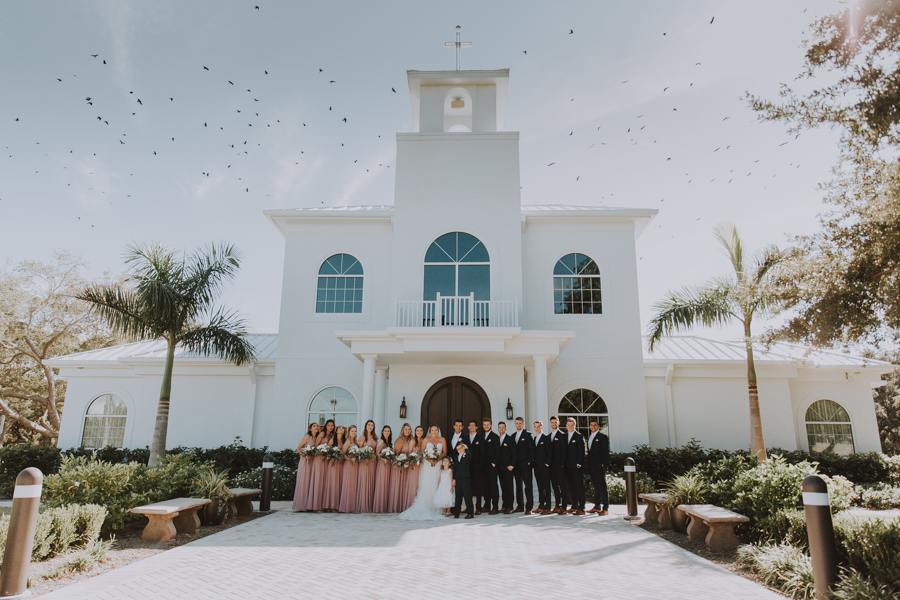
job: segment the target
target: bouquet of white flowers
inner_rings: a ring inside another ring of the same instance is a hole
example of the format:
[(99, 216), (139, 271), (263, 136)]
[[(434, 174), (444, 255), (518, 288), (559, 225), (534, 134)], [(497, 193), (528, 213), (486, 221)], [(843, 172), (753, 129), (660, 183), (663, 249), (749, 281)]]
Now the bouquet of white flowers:
[(342, 450), (339, 446), (328, 446), (325, 454), (323, 454), (326, 460), (331, 461), (331, 466), (335, 466), (336, 464), (340, 463), (344, 460), (344, 456)]
[(358, 448), (359, 453), (358, 460), (363, 461), (367, 461), (371, 460), (375, 458), (375, 450), (369, 446), (366, 445)]
[(379, 454), (380, 458), (387, 460), (389, 463), (393, 463), (396, 453), (393, 449), (389, 447), (383, 448)]
[(301, 456), (307, 460), (309, 464), (316, 455), (317, 449), (311, 444), (309, 444), (301, 448), (300, 452)]
[(432, 447), (425, 450), (422, 454), (423, 458), (429, 461), (433, 466), (440, 458), (440, 453), (437, 448)]
[(347, 457), (351, 460), (360, 460), (360, 457), (362, 449), (356, 446), (351, 446), (347, 452)]
[(319, 445), (315, 449), (315, 456), (327, 457), (330, 446), (324, 443)]
[(410, 452), (408, 456), (407, 461), (408, 462), (407, 466), (415, 470), (415, 466), (417, 466), (421, 460), (421, 454), (414, 452)]
[(409, 466), (409, 456), (404, 453), (399, 454), (395, 454), (392, 458), (392, 463), (398, 467), (398, 471), (402, 472), (402, 469)]

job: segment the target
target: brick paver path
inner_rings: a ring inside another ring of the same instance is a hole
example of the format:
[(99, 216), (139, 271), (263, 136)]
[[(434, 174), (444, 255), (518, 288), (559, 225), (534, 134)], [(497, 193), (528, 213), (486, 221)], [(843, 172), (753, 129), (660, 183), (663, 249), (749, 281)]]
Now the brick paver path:
[(435, 522), (404, 522), (391, 515), (304, 514), (281, 511), (90, 579), (45, 596), (48, 600), (73, 599), (135, 600), (214, 599), (219, 600), (372, 598), (425, 600), (463, 598), (543, 600), (585, 598), (633, 600), (778, 599), (778, 595), (678, 547), (613, 515), (605, 517), (480, 516), (473, 520), (451, 519)]

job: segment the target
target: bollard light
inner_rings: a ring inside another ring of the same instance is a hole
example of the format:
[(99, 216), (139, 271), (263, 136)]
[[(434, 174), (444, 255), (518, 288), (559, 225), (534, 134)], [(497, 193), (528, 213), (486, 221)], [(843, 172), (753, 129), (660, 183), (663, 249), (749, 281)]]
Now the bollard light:
[(270, 510), (272, 491), (272, 484), (274, 463), (274, 459), (272, 455), (268, 453), (264, 456), (262, 467), (262, 492), (259, 507), (259, 512), (265, 512)]
[(16, 478), (9, 527), (0, 575), (0, 598), (11, 597), (21, 597), (27, 594), (27, 582), (42, 488), (43, 475), (39, 469), (31, 467), (22, 471)]
[(626, 489), (626, 499), (628, 518), (635, 518), (638, 516), (637, 501), (636, 471), (635, 461), (629, 457), (624, 460), (624, 470)]
[(827, 600), (831, 595), (830, 589), (838, 582), (838, 565), (837, 552), (827, 485), (823, 479), (816, 475), (810, 475), (803, 479), (801, 487), (807, 525), (810, 553), (817, 600)]

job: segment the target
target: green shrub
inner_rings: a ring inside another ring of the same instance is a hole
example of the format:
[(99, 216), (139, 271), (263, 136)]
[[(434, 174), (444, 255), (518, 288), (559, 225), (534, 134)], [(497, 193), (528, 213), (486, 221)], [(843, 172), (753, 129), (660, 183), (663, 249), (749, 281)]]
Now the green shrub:
[(768, 585), (778, 588), (794, 598), (810, 599), (815, 597), (815, 591), (811, 560), (802, 550), (790, 545), (781, 544), (777, 545), (746, 545), (738, 548), (738, 556), (737, 563), (760, 575)]
[(55, 446), (38, 446), (27, 444), (18, 444), (0, 448), (0, 495), (4, 498), (11, 498), (15, 480), (19, 473), (26, 468), (33, 467), (39, 468), (45, 476), (57, 471), (61, 459), (60, 452)]
[(689, 473), (674, 478), (662, 488), (666, 495), (666, 500), (670, 507), (676, 507), (683, 504), (702, 504), (706, 503), (709, 488), (705, 480), (697, 474)]
[(147, 467), (138, 463), (116, 464), (93, 460), (84, 456), (79, 457), (64, 457), (58, 473), (45, 478), (42, 501), (49, 508), (75, 504), (98, 504), (106, 507), (108, 513), (104, 522), (104, 529), (115, 530), (122, 528), (126, 522), (136, 520), (140, 517), (129, 512), (131, 508), (147, 503), (150, 496), (141, 486), (136, 486)]
[[(39, 514), (36, 525), (32, 556), (32, 560), (39, 561), (65, 552), (75, 546), (97, 541), (100, 534), (100, 527), (106, 515), (106, 508), (96, 505), (73, 505), (46, 509)], [(0, 557), (5, 549), (10, 519), (9, 515), (3, 515), (0, 519)]]
[(74, 543), (80, 545), (99, 539), (100, 534), (107, 514), (107, 509), (102, 506), (94, 504), (88, 504), (86, 505), (70, 505), (78, 508), (77, 512), (75, 516), (75, 522), (76, 538)]
[(889, 586), (876, 584), (872, 580), (853, 569), (843, 569), (838, 583), (835, 587), (831, 597), (834, 600), (884, 600), (892, 598), (896, 599), (898, 595), (892, 595)]
[(150, 452), (149, 447), (129, 449), (131, 448), (117, 448), (110, 446), (96, 449), (84, 448), (71, 448), (62, 452), (64, 456), (82, 457), (81, 456), (91, 457), (95, 455), (98, 460), (111, 463), (123, 463), (136, 462), (142, 464), (147, 464), (149, 459)]
[(202, 471), (210, 469), (213, 465), (204, 465), (190, 452), (168, 454), (155, 466), (151, 468), (143, 468), (137, 473), (134, 484), (134, 491), (145, 494), (149, 503), (181, 497), (190, 497), (192, 482), (199, 476)]
[(838, 475), (830, 477), (826, 475), (820, 475), (827, 485), (832, 514), (836, 514), (850, 508), (853, 503), (855, 492), (853, 483), (843, 476)]
[(782, 544), (788, 544), (806, 550), (808, 549), (808, 536), (804, 509), (779, 510), (769, 522), (766, 539), (767, 543)]
[(855, 503), (859, 506), (874, 510), (893, 509), (900, 508), (900, 487), (892, 487), (882, 484), (883, 485), (859, 486), (855, 486)]
[[(272, 500), (281, 501), (292, 500), (296, 484), (297, 467), (291, 468), (279, 464), (275, 464), (273, 469), (272, 490)], [(262, 481), (262, 466), (257, 468), (241, 473), (232, 478), (231, 482), (234, 487), (240, 487), (257, 489), (261, 489)]]
[(836, 538), (841, 564), (855, 570), (871, 579), (874, 584), (892, 586), (897, 585), (900, 572), (900, 517), (889, 520), (854, 516), (843, 514), (836, 517), (834, 522)]

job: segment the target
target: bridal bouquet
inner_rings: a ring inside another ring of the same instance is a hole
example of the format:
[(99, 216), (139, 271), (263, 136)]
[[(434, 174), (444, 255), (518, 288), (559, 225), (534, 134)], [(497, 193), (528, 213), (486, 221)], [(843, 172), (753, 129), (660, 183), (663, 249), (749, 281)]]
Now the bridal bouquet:
[(434, 446), (425, 450), (422, 454), (423, 458), (429, 461), (433, 466), (440, 458), (440, 452)]
[(307, 463), (310, 463), (313, 458), (317, 455), (317, 449), (311, 444), (307, 444), (309, 445), (304, 446), (300, 451), (301, 456), (307, 460)]
[(408, 460), (409, 462), (408, 466), (415, 470), (415, 466), (418, 465), (421, 459), (421, 454), (414, 452), (410, 452), (408, 456)]
[(402, 468), (407, 468), (414, 464), (418, 464), (418, 454), (414, 453), (395, 455), (392, 459), (393, 464), (398, 467), (398, 470), (402, 472)]
[(340, 447), (336, 446), (328, 446), (324, 454), (323, 455), (326, 460), (331, 461), (331, 466), (334, 466), (345, 459), (342, 451)]
[(355, 446), (351, 446), (347, 452), (347, 458), (354, 460), (361, 460), (361, 454), (362, 448)]
[(386, 447), (381, 450), (380, 455), (379, 453), (380, 458), (384, 459), (393, 464), (396, 453), (391, 447)]
[(371, 460), (375, 458), (375, 450), (369, 446), (363, 446), (358, 448), (358, 454), (357, 459), (360, 461), (367, 461)]

